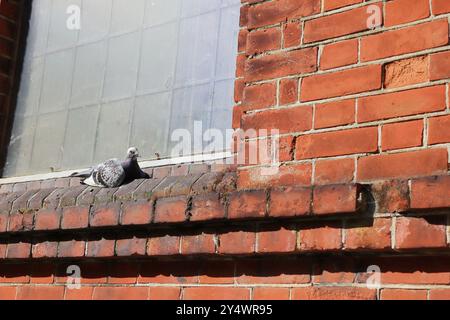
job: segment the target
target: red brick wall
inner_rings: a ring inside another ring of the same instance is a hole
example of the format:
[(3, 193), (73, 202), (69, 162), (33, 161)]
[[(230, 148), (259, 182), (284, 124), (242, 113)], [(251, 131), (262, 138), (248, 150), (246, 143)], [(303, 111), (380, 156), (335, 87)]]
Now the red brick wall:
[[(363, 183), (386, 179), (448, 174), (448, 149), (450, 145), (450, 115), (448, 99), (450, 69), (449, 32), (448, 14), (450, 10), (450, 2), (443, 0), (427, 0), (357, 1), (319, 0), (275, 0), (271, 1), (243, 1), (236, 87), (236, 105), (234, 109), (234, 128), (279, 129), (290, 150), (284, 150), (283, 166), (277, 176), (261, 176), (254, 167), (239, 172), (239, 185), (243, 188), (263, 187), (275, 184), (289, 176), (291, 183), (320, 184), (355, 182)], [(373, 29), (368, 28), (367, 21), (371, 13), (366, 12), (371, 5), (379, 6), (382, 16), (381, 25)]]
[[(189, 167), (159, 168), (152, 172), (152, 179), (113, 189), (94, 189), (76, 186), (72, 180), (39, 182), (0, 186), (0, 299), (209, 299), (450, 299), (450, 178), (448, 174), (450, 48), (448, 44), (450, 2), (446, 0), (395, 0), (389, 1), (335, 0), (253, 0), (243, 2), (242, 10), (233, 127), (245, 129), (280, 129), (280, 170), (273, 175), (260, 175), (265, 159), (255, 166), (243, 165), (238, 168), (216, 167), (212, 170), (193, 170)], [(73, 290), (66, 286), (68, 265), (78, 265), (81, 270), (81, 289)], [(384, 15), (380, 25), (371, 30), (367, 25), (367, 7), (376, 4)], [(371, 287), (372, 270), (379, 270), (378, 286)]]

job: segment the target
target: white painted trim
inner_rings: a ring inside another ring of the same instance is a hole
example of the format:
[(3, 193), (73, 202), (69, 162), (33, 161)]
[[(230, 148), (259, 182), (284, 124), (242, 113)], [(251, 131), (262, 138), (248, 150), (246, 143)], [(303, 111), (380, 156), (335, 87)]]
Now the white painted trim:
[[(207, 154), (200, 154), (188, 156), (172, 158), (168, 158), (157, 160), (141, 161), (140, 164), (141, 168), (152, 168), (172, 165), (192, 163), (206, 162), (210, 162), (219, 160), (223, 160), (234, 157), (231, 151), (220, 152)], [(83, 171), (88, 169), (86, 168), (82, 169), (72, 170), (58, 172), (39, 174), (26, 176), (6, 178), (0, 178), (0, 185), (5, 184), (19, 183), (36, 181), (52, 179), (64, 178), (68, 178), (72, 173)]]

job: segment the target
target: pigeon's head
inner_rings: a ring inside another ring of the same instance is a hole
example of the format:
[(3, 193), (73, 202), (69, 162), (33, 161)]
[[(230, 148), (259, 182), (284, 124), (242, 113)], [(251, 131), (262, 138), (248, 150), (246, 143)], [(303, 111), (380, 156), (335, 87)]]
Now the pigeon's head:
[(127, 158), (134, 159), (138, 158), (139, 157), (140, 157), (138, 149), (136, 147), (132, 147), (128, 149), (127, 154)]

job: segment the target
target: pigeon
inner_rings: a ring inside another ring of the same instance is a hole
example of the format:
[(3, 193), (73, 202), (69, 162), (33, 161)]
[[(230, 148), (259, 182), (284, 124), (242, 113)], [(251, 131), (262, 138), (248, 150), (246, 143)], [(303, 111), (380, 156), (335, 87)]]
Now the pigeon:
[(150, 178), (148, 174), (142, 171), (137, 161), (139, 154), (138, 149), (134, 147), (128, 149), (127, 156), (125, 160), (121, 162), (119, 159), (110, 159), (86, 171), (72, 174), (71, 176), (85, 178), (81, 183), (86, 185), (103, 188), (113, 188), (120, 187), (121, 185), (129, 183), (136, 179), (148, 179)]

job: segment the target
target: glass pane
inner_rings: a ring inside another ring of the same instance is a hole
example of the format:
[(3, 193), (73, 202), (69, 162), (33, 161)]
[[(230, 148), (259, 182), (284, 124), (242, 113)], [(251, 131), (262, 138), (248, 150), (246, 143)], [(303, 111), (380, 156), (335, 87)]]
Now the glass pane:
[[(202, 135), (207, 129), (216, 128), (222, 132), (231, 127), (235, 65), (241, 0), (33, 0), (29, 31), (12, 135), (5, 171), (6, 177), (48, 172), (59, 170), (83, 168), (114, 157), (122, 158), (127, 148), (132, 145), (138, 147), (145, 159), (154, 159), (156, 153), (163, 157), (171, 156), (175, 142), (170, 141), (172, 132), (177, 129), (186, 129), (191, 134)], [(203, 153), (204, 141), (189, 149), (187, 153)]]

